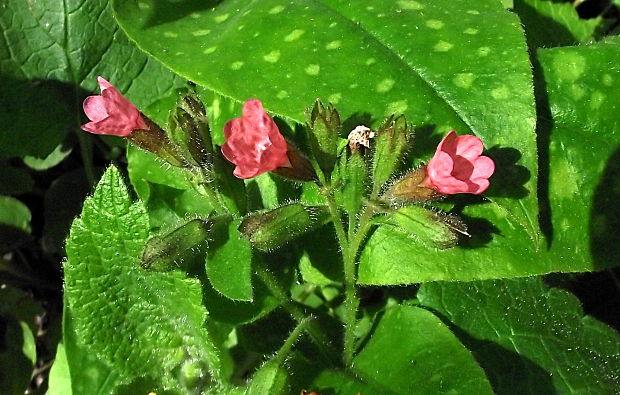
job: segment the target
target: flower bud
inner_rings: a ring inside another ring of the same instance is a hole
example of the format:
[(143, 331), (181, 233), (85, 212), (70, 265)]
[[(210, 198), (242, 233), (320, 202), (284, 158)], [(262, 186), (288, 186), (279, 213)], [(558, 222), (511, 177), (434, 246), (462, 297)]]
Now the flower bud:
[(290, 166), (285, 166), (274, 169), (273, 173), (277, 174), (283, 177), (299, 181), (317, 181), (317, 176), (309, 160), (297, 149), (290, 143), (287, 142), (288, 145), (287, 156), (289, 160)]
[(194, 248), (205, 242), (209, 235), (212, 221), (207, 221), (200, 219), (192, 219), (165, 233), (153, 237), (148, 240), (143, 251), (142, 258), (142, 266), (147, 269), (159, 271), (171, 270), (177, 267), (175, 263), (177, 259), (181, 259), (185, 252)]
[(390, 179), (401, 163), (405, 154), (409, 147), (409, 142), (413, 133), (406, 121), (405, 117), (401, 115), (397, 117), (391, 116), (383, 122), (377, 131), (374, 143), (373, 168), (373, 175), (374, 191), (376, 194), (386, 181)]
[(344, 166), (340, 165), (341, 177), (343, 184), (339, 193), (339, 201), (341, 201), (345, 210), (350, 216), (354, 216), (360, 212), (364, 197), (366, 196), (367, 192), (368, 167), (364, 158), (359, 150), (350, 154)]
[(184, 152), (187, 159), (195, 164), (205, 169), (210, 169), (213, 161), (213, 149), (210, 132), (205, 110), (203, 104), (192, 94), (182, 97), (179, 101), (176, 109), (172, 111), (169, 118), (171, 138)]
[(139, 147), (153, 153), (172, 165), (178, 167), (188, 167), (189, 163), (181, 153), (178, 147), (170, 140), (165, 131), (147, 117), (143, 115), (141, 115), (147, 126), (146, 129), (133, 130), (131, 134), (127, 136), (127, 139)]
[(306, 128), (310, 145), (313, 155), (319, 166), (324, 172), (329, 173), (333, 170), (336, 161), (338, 140), (341, 127), (339, 112), (333, 107), (331, 103), (326, 107), (317, 99), (312, 109), (308, 114), (308, 120)]
[(293, 203), (265, 212), (248, 216), (242, 222), (239, 228), (240, 232), (250, 239), (250, 241), (255, 248), (264, 251), (269, 251), (280, 247), (295, 238), (317, 227), (322, 225), (328, 220), (329, 216), (327, 209), (321, 206), (305, 206), (300, 203)]
[(438, 213), (419, 206), (407, 206), (399, 209), (390, 214), (382, 222), (395, 226), (421, 243), (433, 248), (446, 249), (454, 246), (458, 240), (458, 234), (469, 236), (466, 225), (457, 217), (453, 215), (443, 214)]

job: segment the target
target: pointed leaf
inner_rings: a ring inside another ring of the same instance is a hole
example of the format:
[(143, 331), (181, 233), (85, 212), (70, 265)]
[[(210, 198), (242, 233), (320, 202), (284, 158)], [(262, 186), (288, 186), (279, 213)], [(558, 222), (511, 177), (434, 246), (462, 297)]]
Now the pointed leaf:
[(235, 300), (252, 300), (253, 294), (251, 275), (252, 249), (249, 241), (237, 229), (242, 220), (230, 221), (230, 218), (221, 217), (215, 221), (211, 230), (206, 261), (206, 272), (213, 288), (228, 298)]
[(492, 389), (483, 372), (469, 352), (440, 320), (429, 311), (414, 306), (394, 306), (386, 311), (367, 344), (355, 358), (353, 364), (356, 372), (371, 383), (375, 382), (399, 394), (420, 393), (458, 393), (493, 394)]
[(199, 283), (179, 272), (160, 273), (144, 271), (140, 266), (140, 257), (148, 236), (148, 218), (142, 202), (132, 202), (118, 170), (110, 166), (99, 183), (93, 196), (85, 201), (81, 216), (74, 221), (66, 247), (68, 259), (64, 266), (66, 298), (73, 314), (76, 334), (84, 344), (104, 361), (117, 369), (127, 384), (131, 379), (145, 376), (160, 377), (164, 386), (190, 390), (183, 375), (173, 372), (179, 368), (182, 372), (189, 366), (199, 369), (204, 379), (192, 389), (204, 388), (210, 377), (218, 381), (219, 358), (204, 326), (206, 311), (202, 305), (202, 291)]
[(589, 316), (584, 316), (578, 301), (574, 296), (563, 290), (545, 287), (541, 278), (449, 283), (445, 282), (424, 284), (417, 295), (422, 304), (438, 311), (441, 316), (450, 321), (458, 328), (459, 337), (474, 354), (477, 360), (485, 370), (497, 393), (614, 393), (620, 386), (620, 338), (617, 332)]

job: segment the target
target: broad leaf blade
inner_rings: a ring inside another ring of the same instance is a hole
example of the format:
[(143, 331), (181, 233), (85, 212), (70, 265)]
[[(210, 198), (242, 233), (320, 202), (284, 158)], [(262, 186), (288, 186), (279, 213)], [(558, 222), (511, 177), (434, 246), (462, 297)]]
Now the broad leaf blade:
[(3, 110), (0, 115), (3, 127), (0, 131), (0, 156), (17, 156), (30, 155), (45, 157), (61, 142), (68, 131), (77, 130), (82, 118), (81, 100), (91, 92), (99, 91), (96, 80), (97, 75), (103, 75), (140, 108), (149, 106), (160, 98), (169, 94), (172, 89), (182, 84), (182, 80), (134, 47), (119, 30), (110, 13), (107, 0), (94, 0), (85, 5), (80, 0), (23, 1), (19, 0), (7, 0), (0, 10), (0, 27), (4, 34), (0, 44), (0, 73), (3, 90), (0, 100)]
[(142, 202), (132, 203), (121, 176), (116, 168), (110, 167), (103, 176), (93, 196), (85, 201), (81, 217), (74, 221), (66, 247), (68, 259), (64, 267), (66, 296), (73, 314), (75, 331), (83, 343), (104, 361), (118, 369), (125, 382), (143, 376), (160, 377), (164, 386), (185, 389), (183, 374), (179, 375), (173, 370), (191, 368), (200, 370), (205, 381), (198, 384), (198, 389), (207, 385), (210, 371), (218, 380), (219, 359), (204, 325), (206, 311), (202, 305), (202, 291), (199, 283), (179, 272), (161, 273), (148, 272), (141, 269), (139, 259), (148, 235), (148, 218)]
[[(399, 1), (381, 6), (369, 1), (293, 1), (286, 4), (273, 0), (257, 2), (227, 1), (210, 8), (200, 1), (188, 0), (172, 3), (150, 0), (114, 1), (114, 8), (120, 25), (139, 46), (178, 73), (223, 95), (242, 101), (250, 97), (259, 97), (270, 111), (302, 123), (304, 109), (318, 97), (335, 104), (343, 118), (362, 113), (370, 114), (375, 122), (394, 112), (403, 112), (416, 129), (415, 157), (427, 159), (444, 133), (451, 129), (464, 133), (476, 132), (491, 150), (490, 155), (502, 166), (486, 195), (492, 198), (485, 204), (466, 207), (465, 214), (473, 218), (488, 217), (492, 224), (480, 230), (483, 239), (492, 239), (488, 248), (478, 254), (459, 254), (459, 260), (479, 272), (480, 257), (485, 255), (485, 266), (499, 250), (514, 250), (510, 259), (532, 256), (542, 245), (537, 224), (535, 120), (532, 77), (523, 35), (516, 17), (504, 9), (500, 3), (480, 0), (458, 3), (443, 0), (425, 4), (413, 1)], [(529, 259), (529, 264), (514, 263), (519, 269), (503, 272), (506, 263), (499, 263), (487, 277), (501, 277), (548, 272), (557, 268), (557, 264)], [(367, 278), (365, 282), (377, 284), (413, 282), (415, 278)], [(416, 250), (427, 260), (434, 259), (434, 251)]]
[(237, 230), (242, 220), (228, 221), (216, 221), (212, 226), (211, 238), (208, 242), (208, 249), (206, 263), (206, 271), (213, 288), (230, 299), (246, 301), (251, 301), (253, 296), (253, 290), (251, 278), (252, 270), (252, 249), (249, 240)]
[(459, 393), (492, 394), (492, 389), (483, 372), (469, 352), (440, 320), (429, 311), (414, 306), (396, 306), (386, 310), (368, 343), (353, 362), (356, 372), (371, 383), (375, 382), (399, 394), (421, 393)]
[(459, 329), (460, 337), (485, 370), (497, 393), (505, 394), (530, 393), (614, 393), (620, 386), (620, 338), (612, 329), (590, 317), (584, 316), (577, 298), (562, 290), (545, 288), (540, 278), (482, 281), (467, 283), (430, 283), (422, 285), (418, 297), (423, 304), (436, 310)]
[(617, 242), (617, 232), (620, 225), (620, 207), (617, 202), (620, 197), (620, 182), (618, 178), (620, 153), (620, 92), (617, 88), (620, 78), (620, 40), (616, 39), (592, 45), (539, 50), (538, 57), (548, 92), (549, 107), (552, 120), (543, 125), (544, 138), (550, 141), (548, 153), (549, 203), (550, 212), (545, 213), (551, 224), (551, 255), (566, 267), (565, 271), (575, 270), (573, 262), (582, 260), (589, 270), (620, 265), (620, 246)]
[(524, 26), (529, 47), (533, 50), (543, 47), (549, 48), (559, 46), (565, 46), (592, 41), (595, 37), (595, 33), (602, 23), (602, 18), (581, 19), (574, 5), (568, 2), (557, 2), (550, 0), (514, 0), (514, 10), (519, 16)]

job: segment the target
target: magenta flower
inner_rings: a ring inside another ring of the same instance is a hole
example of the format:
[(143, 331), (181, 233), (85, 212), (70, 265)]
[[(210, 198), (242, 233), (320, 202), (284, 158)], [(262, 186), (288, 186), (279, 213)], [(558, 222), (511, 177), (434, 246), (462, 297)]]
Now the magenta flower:
[(224, 157), (237, 166), (233, 173), (236, 177), (245, 179), (254, 177), (281, 167), (290, 167), (291, 164), (287, 155), (288, 145), (272, 118), (264, 110), (262, 104), (258, 99), (249, 99), (243, 104), (242, 117), (229, 120), (224, 127), (224, 134), (226, 141), (221, 148)]
[(113, 135), (121, 137), (126, 137), (130, 135), (133, 130), (142, 130), (147, 129), (147, 125), (143, 119), (138, 109), (128, 100), (111, 84), (102, 77), (97, 77), (102, 95), (90, 96), (85, 99), (83, 105), (84, 112), (91, 121), (81, 126), (83, 130), (96, 134)]
[(420, 185), (434, 189), (443, 194), (450, 194), (463, 193), (480, 194), (486, 190), (489, 186), (488, 178), (492, 175), (495, 169), (495, 165), (492, 159), (481, 155), (484, 147), (480, 139), (472, 135), (457, 136), (455, 131), (450, 131), (448, 135), (442, 140), (438, 146), (435, 154), (426, 166), (427, 176)]

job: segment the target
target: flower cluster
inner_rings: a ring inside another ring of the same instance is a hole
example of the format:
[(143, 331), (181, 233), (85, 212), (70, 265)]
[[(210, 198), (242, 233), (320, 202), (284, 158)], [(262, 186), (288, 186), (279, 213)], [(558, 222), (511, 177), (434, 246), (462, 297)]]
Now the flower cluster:
[[(310, 162), (284, 138), (275, 122), (265, 111), (261, 102), (257, 99), (249, 99), (244, 103), (241, 117), (230, 120), (224, 125), (224, 135), (226, 140), (221, 149), (223, 156), (235, 166), (233, 174), (242, 179), (252, 178), (264, 173), (274, 171), (295, 179), (310, 180), (316, 178)], [(469, 135), (456, 136), (455, 131), (450, 131), (439, 144), (433, 157), (423, 169), (424, 175), (417, 171), (413, 172), (392, 188), (392, 194), (398, 193), (399, 189), (417, 189), (413, 200), (422, 195), (424, 199), (432, 194), (420, 192), (426, 188), (440, 195), (464, 193), (481, 194), (489, 187), (489, 178), (494, 173), (495, 165), (492, 159), (481, 155), (484, 148), (481, 140), (477, 136)], [(91, 121), (81, 126), (84, 130), (92, 133), (132, 138), (137, 132), (146, 131), (156, 135), (157, 139), (137, 139), (149, 150), (161, 154), (158, 144), (162, 146), (170, 144), (162, 131), (147, 118), (113, 86), (101, 77), (97, 77), (102, 95), (90, 96), (83, 102), (84, 112)], [(186, 163), (172, 151), (172, 160), (166, 159), (173, 164), (181, 164)]]

